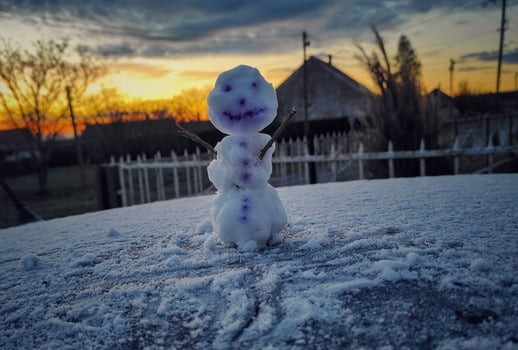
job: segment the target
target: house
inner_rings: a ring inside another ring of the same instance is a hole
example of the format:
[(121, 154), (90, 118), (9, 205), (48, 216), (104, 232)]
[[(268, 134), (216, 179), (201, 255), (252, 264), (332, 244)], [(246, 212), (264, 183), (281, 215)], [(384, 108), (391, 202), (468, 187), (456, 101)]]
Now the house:
[[(307, 61), (308, 120), (313, 133), (317, 133), (333, 131), (348, 131), (352, 128), (358, 128), (369, 115), (372, 101), (373, 94), (364, 86), (332, 65), (312, 56)], [(277, 87), (277, 93), (279, 105), (278, 114), (282, 117), (288, 115), (292, 107), (296, 108), (297, 112), (292, 123), (298, 124), (299, 131), (305, 119), (304, 112), (304, 66), (302, 65)]]
[[(181, 154), (187, 148), (191, 153), (197, 145), (179, 135), (174, 118), (161, 118), (108, 123), (88, 124), (81, 136), (81, 140), (90, 160), (94, 163), (106, 161), (112, 156), (125, 156), (129, 154), (133, 157), (144, 153), (150, 156), (159, 151), (167, 157), (172, 149)], [(208, 121), (197, 121), (193, 122), (181, 123), (185, 128), (195, 133), (213, 145), (224, 136)]]
[(32, 136), (29, 130), (25, 128), (18, 129), (0, 130), (0, 163), (16, 162), (25, 160), (31, 158), (31, 152), (33, 148), (32, 141)]
[(462, 94), (455, 97), (455, 103), (461, 114), (466, 117), (470, 117), (485, 114), (518, 114), (518, 90), (514, 91), (502, 92), (498, 94), (494, 93), (474, 94)]

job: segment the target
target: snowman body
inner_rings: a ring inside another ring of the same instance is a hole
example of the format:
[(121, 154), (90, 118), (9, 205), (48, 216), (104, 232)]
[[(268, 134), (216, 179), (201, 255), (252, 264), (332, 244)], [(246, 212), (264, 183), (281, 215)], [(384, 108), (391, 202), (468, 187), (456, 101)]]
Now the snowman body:
[(229, 134), (216, 145), (217, 158), (210, 163), (207, 170), (209, 178), (218, 190), (211, 212), (212, 227), (222, 241), (228, 245), (236, 245), (241, 249), (255, 249), (280, 242), (279, 232), (287, 225), (287, 216), (276, 190), (268, 183), (272, 170), (272, 156), (274, 145), (267, 151), (263, 158), (259, 160), (259, 155), (262, 149), (270, 139), (269, 135), (258, 133), (275, 119), (277, 108), (277, 101), (274, 88), (262, 77), (257, 69), (247, 66), (239, 66), (221, 74), (209, 96), (209, 118), (220, 131)]

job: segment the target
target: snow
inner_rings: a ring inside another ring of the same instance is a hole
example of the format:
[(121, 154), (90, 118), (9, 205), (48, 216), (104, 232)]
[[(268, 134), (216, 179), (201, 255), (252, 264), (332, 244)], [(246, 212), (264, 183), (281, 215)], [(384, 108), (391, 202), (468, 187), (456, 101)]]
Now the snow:
[(226, 134), (237, 134), (254, 132), (258, 132), (263, 129), (272, 122), (276, 115), (278, 104), (275, 90), (272, 84), (266, 81), (257, 69), (246, 65), (240, 65), (222, 73), (218, 76), (213, 89), (210, 93), (208, 98), (209, 112), (209, 118), (216, 128)]
[[(276, 191), (268, 182), (272, 171), (272, 154), (275, 147), (270, 147), (261, 158), (261, 151), (271, 139), (269, 135), (258, 132), (272, 122), (276, 116), (277, 104), (276, 92), (272, 85), (265, 80), (256, 68), (240, 65), (219, 75), (214, 88), (209, 95), (209, 117), (214, 126), (224, 133), (229, 133), (216, 146), (217, 158), (210, 163), (207, 169), (210, 180), (218, 190), (211, 213), (212, 228), (217, 237), (230, 246), (236, 246), (240, 249), (251, 251), (281, 242), (279, 234), (287, 225), (287, 215)], [(204, 246), (209, 249), (214, 249), (212, 236)]]
[(397, 349), (403, 348), (466, 349), (517, 349), (518, 338), (518, 174), (501, 175), (473, 175), (359, 181), (281, 188), (277, 190), (289, 216), (289, 225), (279, 245), (253, 251), (244, 251), (225, 246), (207, 227), (214, 196), (193, 197), (99, 212), (0, 230), (0, 349), (148, 348), (153, 349), (189, 348), (198, 349), (256, 348)]
[(24, 268), (28, 270), (29, 269), (31, 269), (37, 266), (40, 260), (41, 259), (37, 256), (33, 254), (28, 254), (21, 258), (21, 262)]

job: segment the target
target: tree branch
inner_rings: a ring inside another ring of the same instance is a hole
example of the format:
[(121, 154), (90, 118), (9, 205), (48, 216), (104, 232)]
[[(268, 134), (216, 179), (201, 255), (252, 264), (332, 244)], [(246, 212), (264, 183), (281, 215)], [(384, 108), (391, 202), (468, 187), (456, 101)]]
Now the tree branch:
[(216, 155), (216, 151), (210, 144), (203, 140), (197, 135), (187, 130), (180, 125), (175, 118), (175, 122), (178, 129), (178, 134), (195, 142), (202, 146), (212, 153), (214, 155)]
[(263, 148), (259, 154), (259, 160), (262, 160), (268, 150), (279, 137), (287, 125), (290, 120), (296, 113), (296, 110), (293, 106), (289, 114), (283, 121), (279, 127), (274, 133), (271, 138), (268, 142)]

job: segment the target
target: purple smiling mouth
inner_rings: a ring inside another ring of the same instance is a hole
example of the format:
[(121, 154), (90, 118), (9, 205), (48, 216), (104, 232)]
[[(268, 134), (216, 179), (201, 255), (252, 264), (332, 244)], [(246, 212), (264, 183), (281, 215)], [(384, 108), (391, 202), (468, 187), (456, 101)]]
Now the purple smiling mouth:
[(255, 109), (248, 110), (244, 112), (236, 114), (231, 113), (227, 111), (224, 111), (223, 114), (225, 116), (231, 121), (239, 121), (242, 119), (250, 118), (249, 119), (253, 118), (262, 113), (266, 111), (266, 108), (253, 108)]

